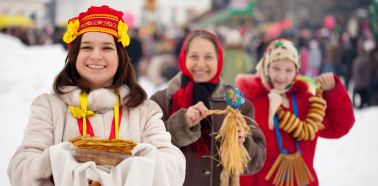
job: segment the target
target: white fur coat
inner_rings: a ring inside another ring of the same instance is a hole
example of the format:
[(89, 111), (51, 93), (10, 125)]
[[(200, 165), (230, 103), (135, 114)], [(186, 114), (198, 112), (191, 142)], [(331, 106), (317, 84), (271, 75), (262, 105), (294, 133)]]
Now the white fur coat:
[[(79, 99), (79, 95), (81, 91), (78, 87), (66, 87), (69, 93), (59, 96), (55, 94), (43, 94), (37, 97), (33, 102), (31, 108), (31, 114), (26, 128), (24, 132), (24, 138), (21, 144), (11, 160), (8, 169), (8, 173), (11, 184), (15, 186), (22, 185), (53, 185), (52, 178), (52, 172), (50, 150), (55, 146), (72, 138), (80, 136), (77, 120), (72, 115), (67, 108), (69, 105), (80, 107)], [(185, 175), (185, 158), (179, 149), (172, 145), (170, 134), (167, 132), (161, 119), (162, 113), (158, 105), (152, 101), (146, 100), (142, 104), (135, 108), (128, 108), (122, 107), (123, 111), (119, 132), (120, 139), (130, 139), (140, 143), (150, 144), (157, 148), (156, 154), (161, 161), (161, 168), (163, 168), (169, 178), (170, 185), (182, 185)], [(92, 91), (88, 95), (88, 110), (94, 111), (95, 115), (89, 118), (91, 124), (96, 137), (103, 138), (109, 138), (110, 131), (113, 117), (113, 108), (116, 98), (112, 89), (97, 89)], [(123, 99), (128, 93), (128, 87), (124, 86), (119, 88), (119, 92), (121, 99), (121, 104), (123, 104)]]

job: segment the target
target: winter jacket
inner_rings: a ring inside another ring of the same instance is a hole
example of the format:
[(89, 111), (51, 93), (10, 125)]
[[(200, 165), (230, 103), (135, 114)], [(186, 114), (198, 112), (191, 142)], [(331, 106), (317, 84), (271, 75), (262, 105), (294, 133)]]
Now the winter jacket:
[[(79, 97), (81, 90), (77, 87), (65, 87), (64, 91), (69, 93), (63, 95), (51, 94), (43, 94), (37, 97), (33, 102), (31, 108), (31, 113), (24, 135), (23, 141), (11, 159), (8, 169), (8, 174), (10, 179), (10, 183), (15, 186), (32, 185), (54, 185), (52, 175), (50, 156), (50, 147), (77, 137), (81, 136), (78, 126), (77, 119), (73, 117), (67, 107), (72, 105), (80, 108)], [(130, 108), (122, 107), (122, 116), (119, 131), (119, 138), (133, 140), (137, 143), (144, 143), (151, 144), (157, 148), (158, 154), (165, 164), (165, 168), (172, 185), (179, 185), (183, 183), (185, 175), (185, 160), (183, 155), (178, 148), (171, 144), (171, 135), (166, 131), (161, 117), (162, 115), (161, 110), (157, 104), (151, 101), (147, 100), (134, 108)], [(88, 110), (94, 111), (95, 114), (89, 118), (95, 137), (108, 139), (114, 114), (113, 109), (116, 99), (113, 89), (103, 89), (92, 90), (88, 95)], [(124, 104), (124, 97), (128, 94), (129, 90), (125, 85), (119, 88), (120, 99), (120, 104)]]
[(354, 85), (354, 90), (358, 90), (363, 89), (367, 90), (369, 87), (371, 82), (372, 76), (371, 74), (372, 70), (371, 59), (369, 55), (367, 54), (362, 54), (355, 59), (353, 63), (352, 73), (352, 77)]
[[(323, 93), (323, 97), (327, 102), (326, 114), (323, 121), (324, 129), (318, 131), (314, 140), (310, 141), (300, 141), (299, 144), (303, 159), (309, 168), (315, 179), (316, 180), (309, 185), (314, 186), (318, 185), (318, 181), (316, 175), (313, 165), (314, 156), (318, 137), (331, 138), (339, 138), (346, 134), (350, 130), (353, 125), (355, 120), (351, 101), (339, 78), (335, 76), (336, 86), (331, 90)], [(260, 77), (252, 75), (242, 75), (237, 77), (237, 87), (244, 93), (245, 97), (251, 101), (256, 109), (255, 112), (256, 120), (260, 127), (264, 133), (267, 140), (267, 159), (261, 171), (255, 175), (241, 178), (241, 185), (249, 185), (268, 186), (273, 185), (272, 180), (268, 181), (264, 179), (267, 173), (276, 159), (279, 155), (279, 149), (275, 132), (275, 130), (270, 130), (268, 126), (269, 101), (267, 96), (269, 92), (262, 83)], [(306, 117), (309, 106), (308, 98), (312, 95), (308, 90), (308, 85), (301, 81), (296, 81), (290, 90), (286, 93), (290, 104), (290, 110), (292, 110), (292, 93), (296, 94), (297, 105), (299, 117), (303, 122)], [(288, 150), (290, 154), (296, 152), (295, 140), (291, 135), (280, 130), (282, 138), (283, 148)]]
[[(168, 115), (170, 107), (171, 96), (180, 88), (182, 72), (169, 81), (167, 89), (159, 91), (150, 98), (159, 104), (163, 111), (163, 117), (167, 130), (172, 134), (172, 142), (182, 150), (186, 158), (187, 162), (186, 176), (184, 185), (189, 186), (199, 186), (220, 185), (220, 178), (221, 166), (217, 166), (219, 162), (211, 158), (203, 156), (196, 158), (196, 152), (191, 148), (190, 144), (197, 141), (201, 135), (200, 125), (190, 128), (187, 127), (184, 116), (187, 109), (180, 109), (169, 117)], [(247, 120), (248, 124), (252, 126), (251, 131), (252, 135), (247, 138), (244, 144), (251, 158), (251, 161), (248, 166), (245, 174), (253, 174), (260, 170), (265, 160), (266, 153), (265, 150), (265, 139), (260, 129), (254, 124)], [(224, 84), (221, 82), (220, 84), (212, 94), (210, 100), (211, 110), (224, 109), (228, 106), (227, 105), (224, 99)], [(212, 129), (216, 133), (220, 128), (225, 115), (211, 115), (212, 125), (211, 123)], [(243, 115), (252, 118), (254, 117), (253, 105), (248, 101), (241, 106), (240, 109)], [(217, 142), (217, 147), (209, 145), (210, 149), (211, 155), (219, 160), (216, 149), (219, 149), (219, 145)], [(214, 143), (214, 135), (212, 135), (212, 140)]]

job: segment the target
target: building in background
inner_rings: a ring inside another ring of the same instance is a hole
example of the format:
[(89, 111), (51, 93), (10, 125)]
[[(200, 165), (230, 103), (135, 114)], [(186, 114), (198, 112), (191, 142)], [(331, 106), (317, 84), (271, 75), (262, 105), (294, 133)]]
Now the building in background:
[[(14, 18), (13, 23), (25, 22), (21, 20), (23, 20), (28, 19), (38, 26), (42, 26), (46, 25), (48, 21), (47, 14), (48, 11), (46, 7), (51, 0), (1, 0), (0, 3), (0, 16), (8, 16), (8, 18), (12, 17)], [(6, 23), (9, 24), (11, 23)]]
[[(134, 20), (135, 25), (138, 26), (145, 23), (146, 20), (152, 20), (161, 24), (168, 25), (174, 24), (179, 25), (183, 24), (188, 21), (188, 19), (204, 12), (211, 8), (211, 0), (205, 0), (142, 0), (138, 1), (132, 0), (89, 0), (91, 1), (85, 0), (0, 0), (0, 15), (22, 16), (33, 19), (39, 27), (45, 26), (48, 24), (60, 25), (65, 24), (68, 19), (84, 11), (90, 6), (108, 5), (118, 10), (128, 13)], [(153, 3), (154, 8), (150, 8)]]

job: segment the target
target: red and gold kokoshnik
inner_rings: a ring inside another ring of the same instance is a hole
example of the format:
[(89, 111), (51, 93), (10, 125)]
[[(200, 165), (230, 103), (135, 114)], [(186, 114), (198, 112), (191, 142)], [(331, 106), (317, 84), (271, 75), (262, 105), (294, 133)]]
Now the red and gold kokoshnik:
[(63, 39), (68, 45), (75, 40), (78, 36), (87, 32), (101, 32), (110, 34), (118, 38), (118, 42), (121, 42), (124, 47), (128, 46), (130, 41), (128, 33), (127, 34), (128, 29), (128, 25), (124, 23), (123, 18), (122, 20), (123, 13), (108, 7), (109, 6), (94, 7), (92, 6), (85, 12), (80, 13), (78, 17), (73, 18), (68, 21), (67, 32), (64, 34)]

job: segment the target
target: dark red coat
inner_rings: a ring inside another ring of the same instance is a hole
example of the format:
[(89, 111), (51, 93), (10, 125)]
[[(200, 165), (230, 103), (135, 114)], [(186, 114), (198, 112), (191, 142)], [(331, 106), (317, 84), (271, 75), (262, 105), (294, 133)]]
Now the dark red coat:
[[(324, 92), (323, 96), (327, 102), (326, 114), (323, 123), (325, 128), (316, 133), (316, 138), (312, 141), (299, 142), (303, 158), (316, 180), (309, 185), (314, 186), (318, 185), (317, 177), (313, 165), (313, 161), (318, 137), (331, 138), (338, 138), (348, 133), (355, 121), (352, 104), (346, 90), (342, 84), (339, 78), (335, 76), (336, 84), (335, 88), (328, 92)], [(279, 149), (275, 132), (268, 127), (268, 111), (269, 103), (267, 95), (269, 92), (263, 85), (261, 80), (258, 76), (250, 75), (242, 75), (237, 77), (236, 84), (238, 88), (242, 91), (245, 97), (253, 103), (255, 110), (255, 119), (265, 135), (266, 139), (266, 153), (267, 155), (265, 164), (260, 172), (255, 175), (246, 177), (241, 177), (241, 185), (252, 185), (265, 186), (272, 185), (272, 181), (266, 181), (264, 178), (279, 154)], [(308, 90), (307, 84), (301, 81), (296, 81), (291, 89), (286, 93), (289, 95), (293, 92), (296, 92), (297, 105), (300, 119), (302, 120), (306, 117), (309, 106), (308, 98), (312, 95)], [(290, 154), (296, 152), (295, 141), (291, 135), (280, 130), (283, 144), (283, 148), (288, 149)], [(288, 96), (290, 104), (290, 110), (292, 110), (292, 102), (291, 97), (292, 96)]]

